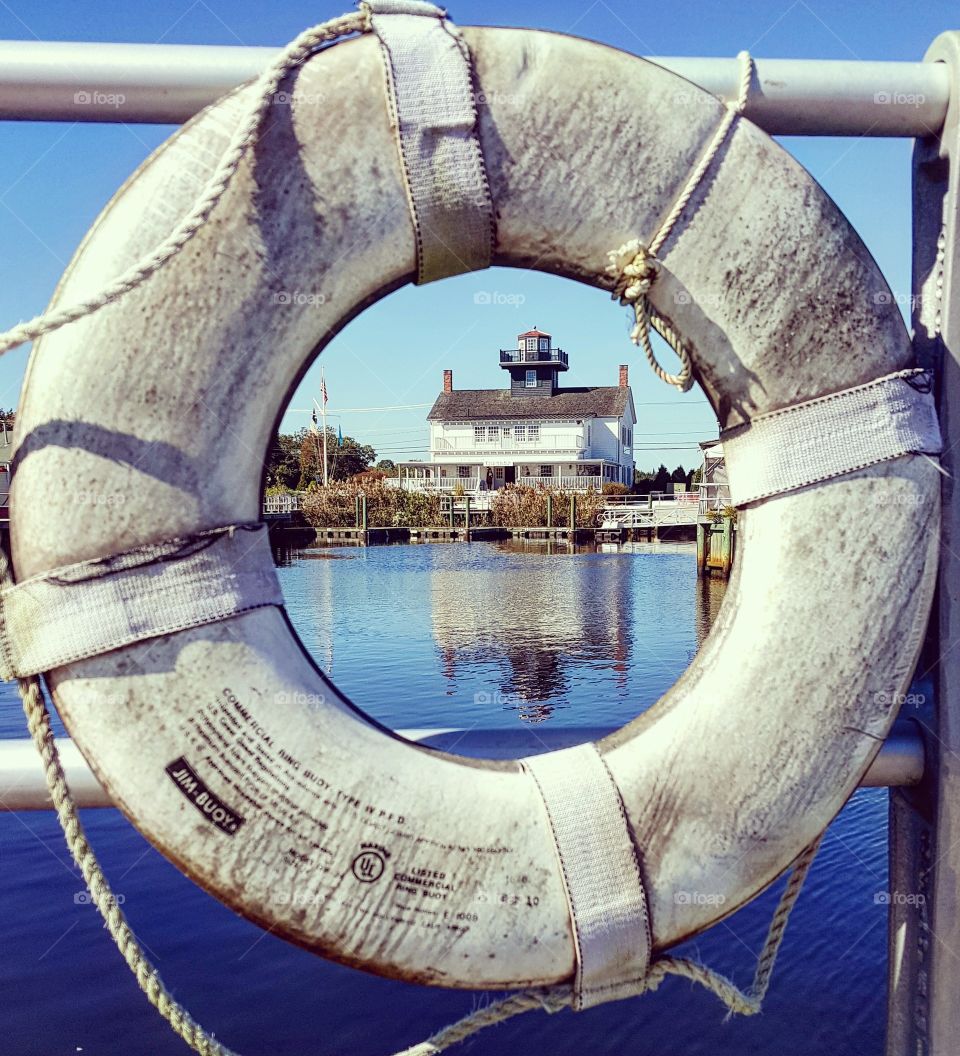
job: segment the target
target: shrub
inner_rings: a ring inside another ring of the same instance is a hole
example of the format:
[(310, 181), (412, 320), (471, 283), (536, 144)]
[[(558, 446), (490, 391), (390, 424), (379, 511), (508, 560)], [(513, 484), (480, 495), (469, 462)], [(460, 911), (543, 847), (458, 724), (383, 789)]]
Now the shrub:
[(308, 523), (317, 528), (336, 527), (353, 527), (356, 522), (356, 505), (359, 495), (366, 495), (368, 527), (388, 527), (399, 526), (422, 527), (438, 526), (445, 523), (440, 511), (440, 500), (438, 495), (402, 490), (387, 486), (381, 478), (370, 483), (363, 481), (331, 482), (327, 487), (315, 486), (309, 489), (303, 500), (303, 512)]
[[(547, 524), (546, 507), (548, 494), (553, 496), (553, 526), (558, 527), (569, 527), (569, 505), (571, 492), (549, 489), (542, 486), (533, 487), (521, 484), (510, 484), (497, 491), (491, 504), (491, 523), (501, 527), (543, 527)], [(596, 491), (592, 489), (585, 492), (577, 492), (576, 527), (596, 527), (597, 515), (603, 507), (603, 497)]]

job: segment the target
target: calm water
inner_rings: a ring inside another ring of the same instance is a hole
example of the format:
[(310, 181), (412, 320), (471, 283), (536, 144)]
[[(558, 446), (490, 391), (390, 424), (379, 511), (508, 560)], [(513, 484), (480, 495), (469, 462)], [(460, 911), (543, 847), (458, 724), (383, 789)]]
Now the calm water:
[[(720, 604), (723, 587), (698, 585), (691, 548), (614, 547), (602, 552), (478, 543), (281, 552), (280, 575), (293, 622), (319, 665), (366, 711), (391, 727), (482, 727), (514, 730), (519, 755), (547, 728), (618, 725), (655, 702), (690, 662)], [(828, 834), (790, 925), (763, 1016), (727, 1021), (717, 1000), (674, 979), (655, 995), (580, 1014), (526, 1015), (460, 1047), (465, 1056), (507, 1053), (681, 1056), (808, 1056), (879, 1056), (882, 1050), (885, 978), (885, 912), (873, 895), (886, 888), (886, 793), (871, 789), (857, 793)], [(475, 1006), (479, 995), (414, 988), (331, 965), (247, 924), (184, 879), (113, 810), (85, 811), (87, 830), (135, 930), (173, 991), (220, 1040), (246, 1054), (373, 1056), (410, 1045)], [(13, 1055), (186, 1053), (141, 995), (83, 892), (54, 818), (47, 813), (0, 814), (0, 1052)], [(778, 886), (686, 949), (746, 985), (779, 890)], [(25, 736), (18, 698), (10, 685), (0, 685), (0, 736)]]

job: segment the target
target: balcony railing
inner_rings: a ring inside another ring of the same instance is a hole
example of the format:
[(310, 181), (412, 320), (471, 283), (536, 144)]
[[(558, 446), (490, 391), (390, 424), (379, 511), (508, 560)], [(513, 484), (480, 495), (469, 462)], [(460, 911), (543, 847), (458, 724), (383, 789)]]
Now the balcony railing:
[[(480, 485), (482, 478), (472, 476), (467, 478), (452, 477), (444, 478), (435, 478), (405, 477), (402, 482), (403, 487), (413, 491), (449, 493), (462, 489), (466, 495), (491, 494), (485, 487), (481, 492)], [(581, 476), (575, 475), (559, 475), (547, 476), (535, 475), (525, 476), (517, 475), (515, 484), (535, 487), (539, 485), (560, 490), (585, 490), (592, 488), (599, 490), (604, 482), (603, 478), (598, 475)], [(496, 479), (493, 491), (499, 490), (505, 483), (503, 479)]]
[(268, 515), (274, 515), (291, 513), (302, 509), (304, 493), (300, 492), (293, 493), (266, 495), (263, 501), (263, 514)]
[(562, 350), (557, 348), (528, 350), (500, 350), (500, 364), (543, 363), (557, 363), (568, 367), (568, 354)]
[(438, 453), (455, 452), (483, 455), (498, 452), (521, 454), (532, 452), (569, 455), (576, 458), (585, 457), (586, 453), (585, 437), (582, 433), (570, 436), (554, 433), (546, 433), (534, 440), (519, 441), (513, 436), (501, 437), (496, 440), (477, 440), (471, 436), (448, 438), (440, 437), (433, 442), (433, 450)]

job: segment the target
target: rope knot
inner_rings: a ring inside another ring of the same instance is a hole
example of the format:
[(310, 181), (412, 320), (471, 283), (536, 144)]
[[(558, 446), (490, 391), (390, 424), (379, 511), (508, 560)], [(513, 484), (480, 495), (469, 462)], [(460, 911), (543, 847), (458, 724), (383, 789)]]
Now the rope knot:
[(646, 297), (661, 271), (661, 263), (646, 245), (638, 239), (633, 239), (607, 255), (611, 263), (605, 271), (614, 279), (613, 298), (618, 300), (622, 305), (634, 305)]

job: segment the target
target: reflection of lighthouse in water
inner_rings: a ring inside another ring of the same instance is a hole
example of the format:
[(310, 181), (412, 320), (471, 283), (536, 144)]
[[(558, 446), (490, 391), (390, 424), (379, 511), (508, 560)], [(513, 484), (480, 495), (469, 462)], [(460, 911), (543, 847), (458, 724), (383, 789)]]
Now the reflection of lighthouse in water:
[(616, 686), (626, 689), (633, 617), (631, 562), (596, 554), (520, 554), (503, 547), (501, 561), (493, 567), (435, 569), (430, 573), (433, 632), (451, 695), (473, 688), (474, 702), (502, 710), (515, 710), (524, 723), (543, 723), (558, 708), (567, 707), (571, 676), (588, 680), (592, 672), (614, 672)]

